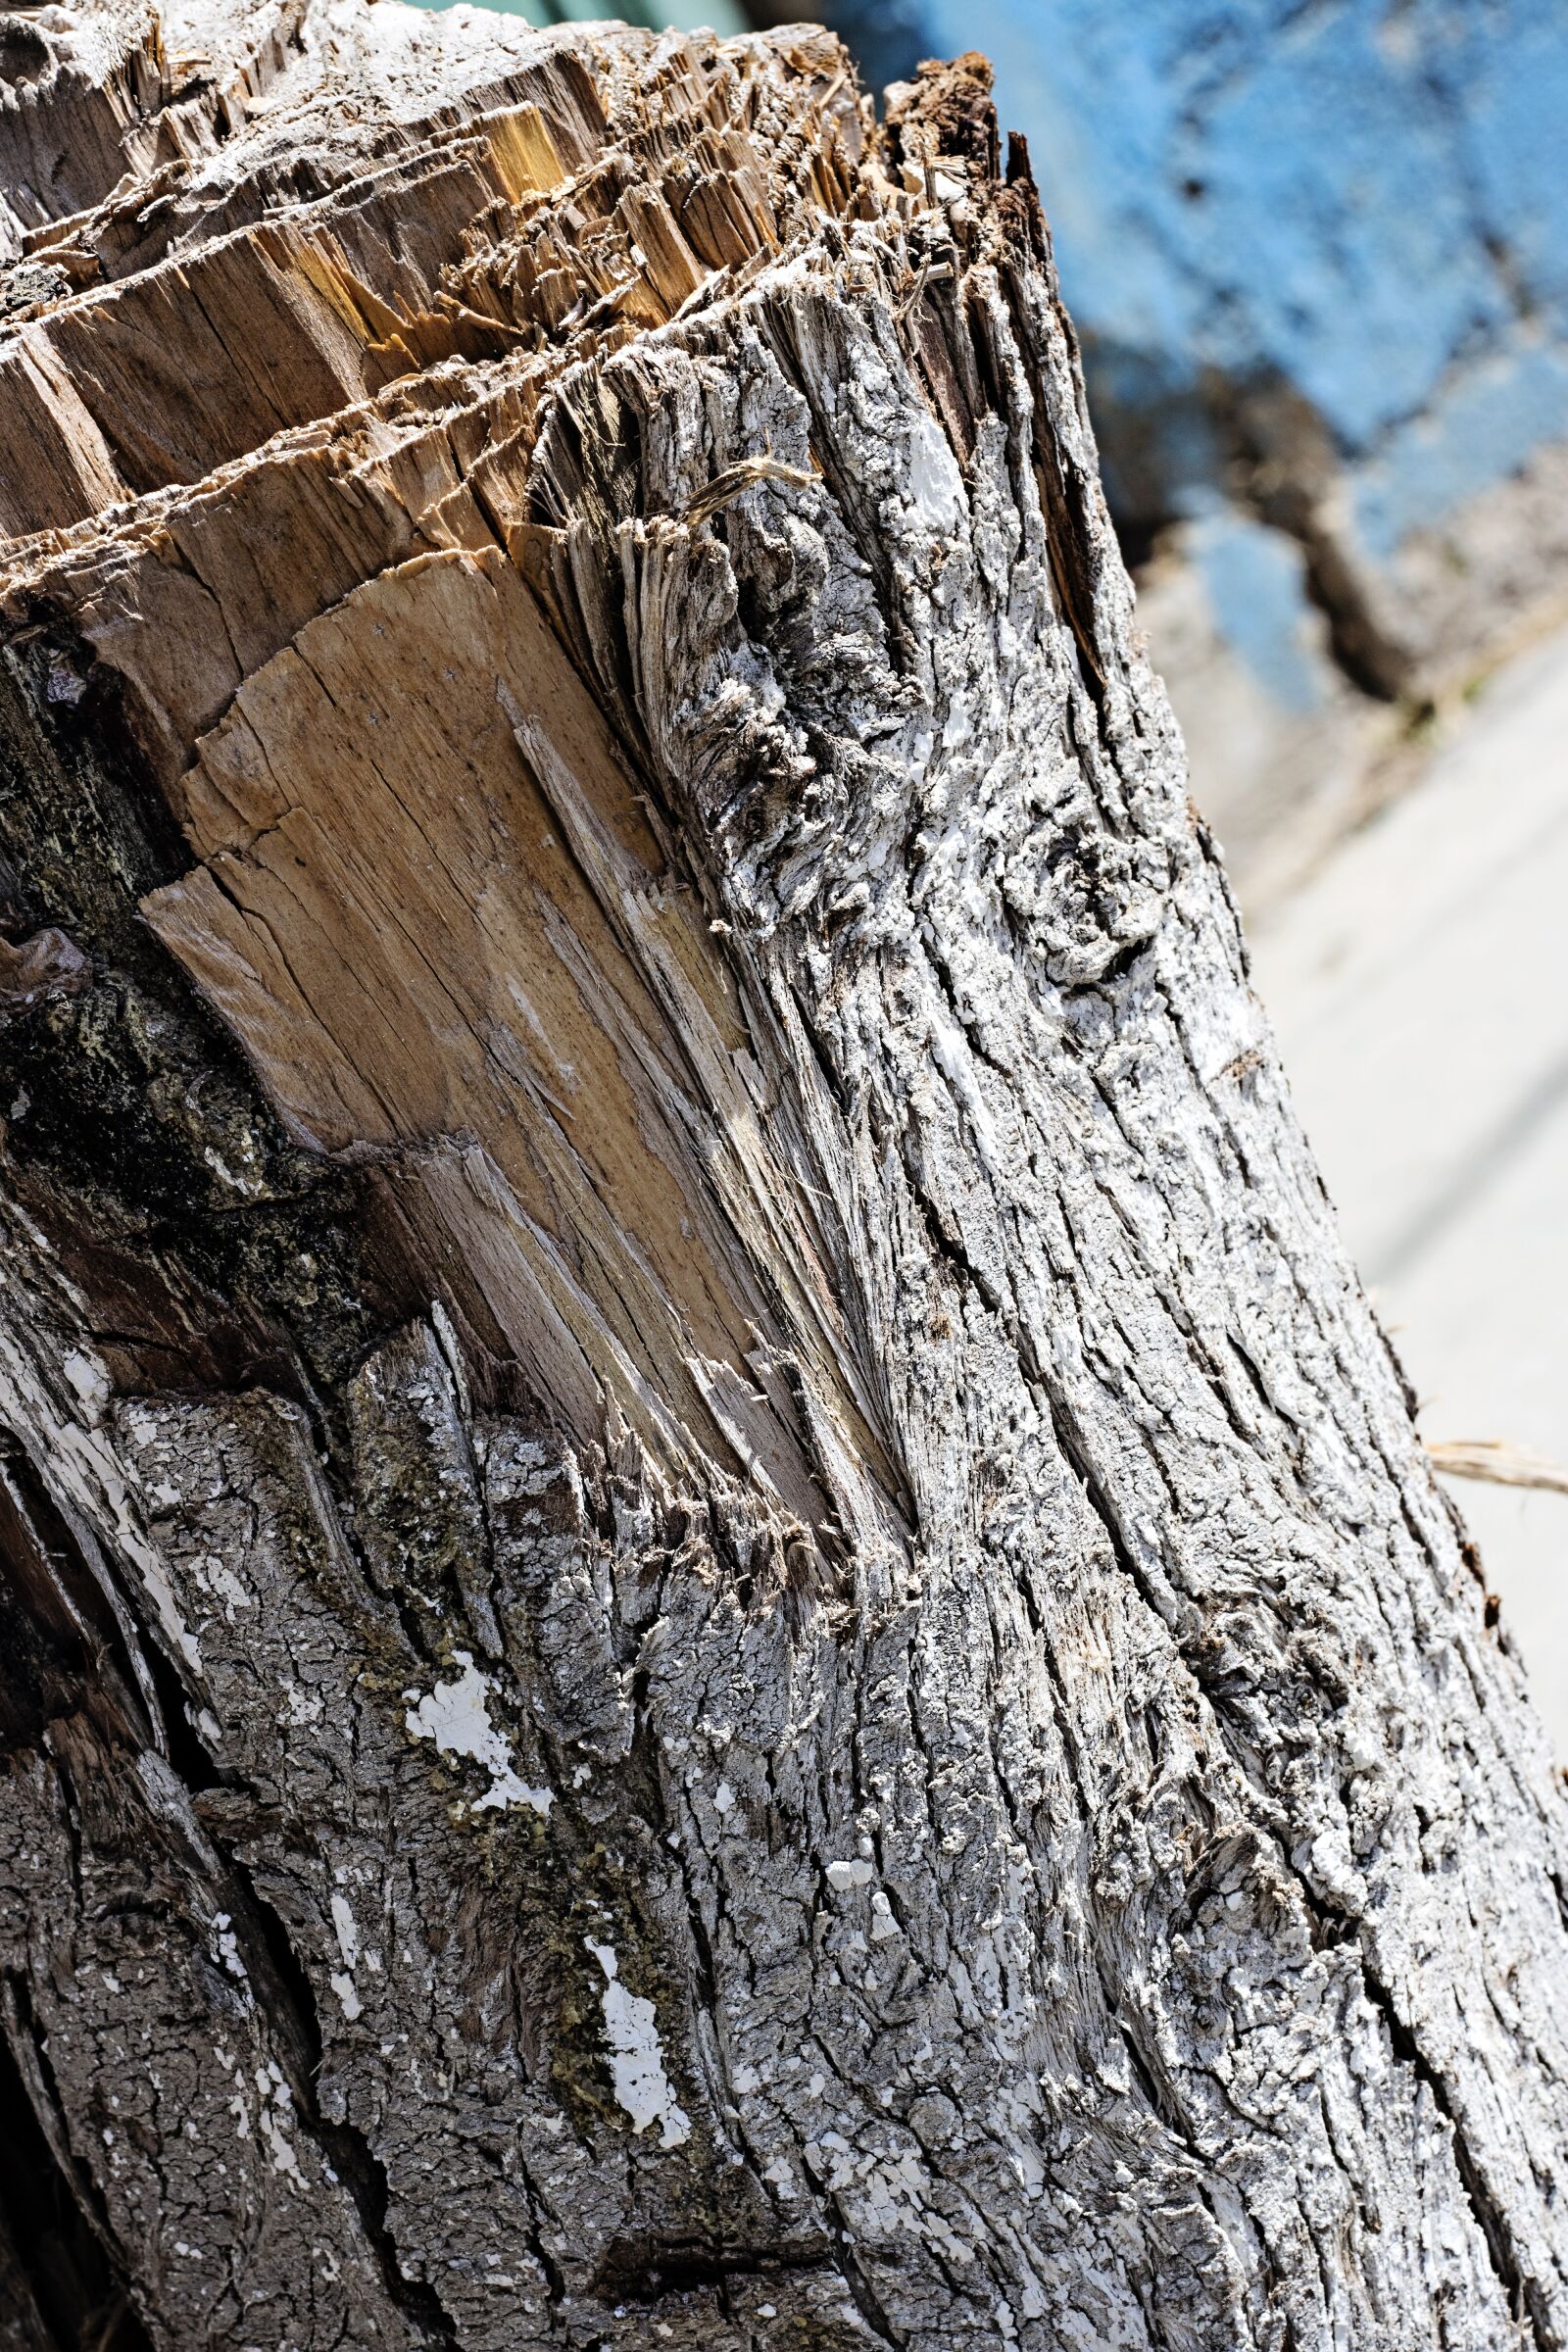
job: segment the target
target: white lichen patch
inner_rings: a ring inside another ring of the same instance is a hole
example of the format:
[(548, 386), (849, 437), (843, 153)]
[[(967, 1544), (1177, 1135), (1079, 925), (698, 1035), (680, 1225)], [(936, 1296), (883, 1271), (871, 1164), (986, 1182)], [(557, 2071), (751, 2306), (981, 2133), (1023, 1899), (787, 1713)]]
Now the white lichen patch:
[(330, 1909), (334, 1928), (344, 1964), (343, 1969), (329, 1974), (328, 1982), (343, 2010), (346, 2019), (352, 2022), (362, 2013), (362, 2004), (353, 1976), (361, 1954), (358, 1926), (350, 1905), (340, 1893), (334, 1891), (330, 1898)]
[(329, 1903), (334, 1929), (345, 1966), (352, 1971), (357, 1964), (360, 1952), (360, 1940), (357, 1922), (349, 1902), (340, 1892), (334, 1891), (330, 1897)]
[(273, 2170), (284, 2178), (291, 2190), (302, 2193), (307, 2186), (287, 2128), (292, 2119), (293, 2101), (291, 2090), (275, 2062), (269, 2060), (255, 2069), (254, 2080), (259, 2098), (257, 2124)]
[(830, 1886), (837, 1892), (846, 1892), (856, 1887), (868, 1885), (874, 1874), (871, 1864), (866, 1859), (836, 1859), (826, 1865), (824, 1874)]
[(64, 1355), (62, 1367), (65, 1376), (90, 1419), (95, 1422), (101, 1419), (111, 1395), (111, 1386), (101, 1363), (82, 1349), (73, 1348)]
[(900, 1930), (887, 1894), (878, 1888), (871, 1896), (872, 1919), (869, 1934), (872, 1941), (885, 1940), (899, 1935)]
[(598, 1962), (606, 1977), (603, 2005), (612, 2082), (616, 2099), (631, 2119), (637, 2134), (655, 2124), (661, 2125), (661, 2147), (671, 2150), (690, 2138), (690, 2121), (676, 2101), (664, 2068), (654, 2002), (630, 1993), (619, 1980), (618, 1959), (611, 1946), (585, 1938), (585, 1946)]
[(214, 1931), (220, 1959), (229, 1973), (241, 1982), (248, 1981), (246, 1968), (239, 1954), (236, 1936), (232, 1929), (230, 1914), (219, 1912), (214, 1918)]
[(505, 1737), (490, 1721), (487, 1704), (488, 1685), (467, 1651), (457, 1649), (453, 1656), (461, 1671), (456, 1681), (437, 1685), (434, 1690), (421, 1696), (416, 1691), (405, 1691), (405, 1698), (417, 1701), (405, 1714), (406, 1727), (414, 1737), (430, 1740), (442, 1753), (467, 1756), (485, 1766), (491, 1776), (491, 1788), (474, 1802), (475, 1811), (525, 1804), (547, 1818), (554, 1792), (528, 1786), (516, 1775)]
[(344, 1971), (329, 1972), (328, 1983), (342, 2009), (345, 2019), (352, 2022), (361, 2015), (363, 2006), (352, 1976)]

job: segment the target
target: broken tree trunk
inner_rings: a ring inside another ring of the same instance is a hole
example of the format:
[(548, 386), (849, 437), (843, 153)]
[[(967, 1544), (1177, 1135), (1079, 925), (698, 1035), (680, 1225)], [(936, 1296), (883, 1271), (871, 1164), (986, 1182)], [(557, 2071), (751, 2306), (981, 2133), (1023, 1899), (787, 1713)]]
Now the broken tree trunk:
[(979, 63), (927, 73), (878, 134), (835, 43), (804, 27), (733, 44), (313, 0), (211, 0), (194, 25), (120, 5), (6, 19), (3, 698), (5, 1288), (0, 1343), (5, 1595), (3, 2342), (22, 2351), (582, 2346), (1465, 2349), (1568, 2342), (1568, 1936), (1563, 1807), (1505, 1646), (1297, 1131), (1161, 693), (1139, 649), (1024, 155), (1001, 169)]

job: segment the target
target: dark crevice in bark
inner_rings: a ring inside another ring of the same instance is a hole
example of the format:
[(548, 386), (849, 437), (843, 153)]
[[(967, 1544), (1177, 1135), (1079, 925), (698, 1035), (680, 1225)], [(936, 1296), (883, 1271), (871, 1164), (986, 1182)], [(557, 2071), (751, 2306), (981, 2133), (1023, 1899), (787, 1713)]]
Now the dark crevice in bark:
[[(1371, 1968), (1362, 1942), (1361, 1969), (1367, 1994), (1384, 2019), (1396, 2056), (1424, 2083), (1450, 2129), (1455, 2165), (1488, 2251), (1489, 2260), (1516, 2319), (1528, 2319), (1539, 2352), (1554, 2352), (1557, 2344), (1539, 2285), (1520, 2266), (1505, 2213), (1489, 2192), (1441, 2075), (1426, 2060), (1412, 2032), (1398, 2016), (1392, 1995)], [(1053, 1398), (1050, 1405), (1057, 1438), (1110, 1542), (1117, 1560), (1152, 1606), (1158, 1609), (1121, 1535), (1111, 1500), (1094, 1474), (1065, 1410)], [(1361, 1923), (1322, 1901), (1285, 1855), (1284, 1858), (1315, 1923), (1315, 1944), (1354, 1940)], [(1171, 2120), (1119, 2018), (1117, 2022), (1156, 2114)], [(1218, 1721), (1225, 1721), (1223, 1694), (1210, 1690), (1184, 1642), (1183, 1653)]]
[(906, 2339), (902, 2331), (896, 2331), (852, 2249), (834, 2202), (821, 2182), (814, 2184), (828, 2216), (834, 2238), (837, 2263), (853, 2301), (866, 2327), (878, 2340), (901, 2352)]
[(695, 2233), (688, 2236), (646, 2235), (613, 2240), (591, 2290), (607, 2302), (658, 2303), (661, 2299), (717, 2286), (736, 2277), (765, 2278), (821, 2269), (834, 2259), (826, 2247), (755, 2247), (732, 2245)]
[(1451, 2132), (1454, 2163), (1487, 2249), (1491, 2266), (1503, 2291), (1513, 2319), (1528, 2324), (1537, 2352), (1557, 2352), (1561, 2339), (1554, 2330), (1539, 2282), (1522, 2268), (1507, 2214), (1490, 2192), (1442, 2075), (1427, 2061), (1411, 2029), (1400, 2019), (1391, 1992), (1378, 1976), (1362, 1943), (1361, 1972), (1366, 1994), (1384, 2021), (1395, 2054), (1427, 2089)]
[(178, 1671), (156, 1637), (138, 1623), (139, 1649), (158, 1703), (164, 1732), (167, 1760), (190, 1798), (220, 1787), (220, 1777), (193, 1725), (188, 1695)]
[[(387, 2222), (388, 2187), (385, 2173), (361, 2132), (323, 2116), (315, 2090), (323, 2053), (316, 1997), (279, 1914), (260, 1893), (253, 1876), (231, 1853), (225, 1851), (226, 1872), (211, 1888), (215, 1908), (226, 1908), (288, 2074), (299, 2113), (351, 2196), (391, 2299), (432, 2345), (456, 2342), (458, 2330), (431, 2288), (402, 2272)], [(2, 2095), (0, 2113), (17, 2116), (15, 2132), (0, 2132), (0, 2219), (14, 2210), (14, 2178), (47, 2180), (36, 2164), (8, 2163), (8, 2154), (26, 2140), (29, 2112), (61, 2195), (69, 2195), (81, 2227), (66, 2232), (80, 2294), (90, 2296), (114, 2352), (140, 2352), (146, 2340), (132, 2315), (115, 2319), (118, 2289), (101, 2288), (111, 2237), (87, 2183), (53, 2151), (66, 2145), (63, 2118), (52, 2142), (36, 2118), (36, 2099)], [(222, 1836), (201, 1797), (230, 1793), (191, 1722), (188, 1699), (180, 1675), (157, 1639), (137, 1623), (138, 1649), (144, 1672), (132, 1682), (150, 1684), (162, 1721), (168, 1762), (200, 1817)], [(31, 1997), (24, 1978), (7, 1979), (6, 2018), (14, 2031), (25, 2031)], [(30, 2036), (30, 2072), (39, 2097), (47, 2088), (47, 2062), (36, 2036)], [(17, 2060), (0, 2034), (0, 2095), (10, 2092), (3, 2068), (17, 2074)], [(83, 2324), (62, 2339), (62, 2352), (98, 2341)], [(81, 2251), (89, 2220), (99, 2261)], [(58, 1705), (78, 1695), (63, 1687), (52, 1693)], [(81, 1682), (85, 1661), (77, 1654), (71, 1682)], [(38, 2228), (31, 2220), (20, 2242), (30, 2244)], [(63, 1652), (51, 1682), (59, 1682), (67, 1661)], [(57, 2281), (56, 2302), (66, 2289)]]
[[(1038, 1365), (1030, 1366), (1031, 1376), (1045, 1397), (1056, 1442), (1063, 1457), (1079, 1481), (1089, 1504), (1105, 1535), (1114, 1559), (1153, 1614), (1170, 1629), (1186, 1655), (1179, 1629), (1171, 1625), (1171, 1610), (1156, 1597), (1126, 1542), (1115, 1505), (1094, 1466), (1071, 1410), (1055, 1389), (1045, 1380)], [(1188, 1661), (1190, 1669), (1201, 1689), (1201, 1679)]]
[(903, 1155), (905, 1171), (910, 1187), (911, 1200), (919, 1214), (934, 1251), (952, 1271), (959, 1290), (972, 1289), (986, 1309), (1015, 1339), (1014, 1319), (1005, 1312), (1001, 1296), (968, 1256), (958, 1235), (948, 1230), (941, 1211), (922, 1183), (918, 1165), (919, 1147), (917, 1136), (906, 1135)]
[(161, 1745), (164, 1738), (155, 1691), (120, 1598), (107, 1593), (71, 1528), (56, 1508), (26, 1450), (9, 1430), (0, 1428), (0, 1653), (7, 1663), (0, 1690), (0, 1748), (36, 1746), (50, 1716), (86, 1692), (98, 1700), (99, 1713), (128, 1728), (131, 1738)]
[[(1558, 1909), (1565, 1931), (1568, 1931), (1568, 1885), (1559, 1873), (1552, 1871), (1547, 1874), (1555, 1896)], [(1560, 1768), (1559, 1777), (1568, 1782), (1568, 1768)]]
[(157, 1638), (138, 1624), (139, 1649), (163, 1718), (169, 1764), (220, 1846), (226, 1875), (213, 1886), (214, 1907), (228, 1911), (264, 2012), (277, 2039), (298, 2111), (352, 2198), (391, 2300), (431, 2344), (455, 2343), (458, 2330), (431, 2287), (404, 2274), (386, 2219), (389, 2193), (385, 2173), (364, 2134), (348, 2124), (331, 2122), (321, 2111), (316, 2087), (324, 2054), (318, 2013), (311, 1982), (293, 1947), (282, 1915), (262, 1895), (253, 1874), (223, 1841), (221, 1807), (202, 1807), (202, 1796), (245, 1798), (220, 1773), (195, 1728), (181, 1676)]
[(351, 2197), (389, 2298), (429, 2346), (457, 2343), (459, 2328), (429, 2282), (410, 2278), (399, 2262), (396, 2242), (388, 2224), (389, 2186), (385, 2171), (364, 2132), (347, 2122), (333, 2122), (322, 2113), (317, 2088), (324, 2052), (319, 2018), (312, 1982), (294, 1950), (283, 1917), (262, 1894), (251, 1872), (227, 1850), (228, 1882), (218, 1890), (235, 1923), (238, 1939), (268, 2019), (293, 2048), (289, 2075), (298, 2112)]
[(566, 2297), (566, 2279), (546, 2243), (544, 2223), (547, 2218), (560, 2222), (533, 2180), (526, 2164), (518, 2159), (518, 2178), (525, 2193), (529, 2214), (535, 2218), (527, 2232), (527, 2243), (545, 2280), (547, 2296), (552, 2308), (559, 2308)]
[[(0, 2034), (0, 2236), (21, 2268), (21, 2287), (29, 2292), (38, 2317), (51, 2332), (50, 2352), (92, 2352), (102, 2345), (116, 2352), (154, 2352), (127, 2293), (122, 2267), (108, 2248), (106, 2224), (91, 2212), (80, 2176), (65, 2168), (41, 2124), (7, 2034)], [(24, 2031), (29, 2016), (25, 1984), (14, 1978), (6, 2007)], [(7, 2320), (24, 2316), (0, 2311), (0, 2330)]]

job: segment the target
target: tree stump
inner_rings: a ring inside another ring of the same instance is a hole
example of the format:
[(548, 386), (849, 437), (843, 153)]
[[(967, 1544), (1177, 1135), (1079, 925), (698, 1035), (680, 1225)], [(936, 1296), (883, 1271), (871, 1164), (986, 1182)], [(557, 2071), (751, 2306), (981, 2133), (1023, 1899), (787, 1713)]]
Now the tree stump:
[(4, 1138), (0, 1532), (5, 1561), (3, 2343), (22, 2352), (685, 2346), (710, 2352), (1559, 2346), (1568, 2340), (1568, 1874), (1563, 1806), (1505, 1642), (1296, 1126), (1163, 696), (1141, 652), (1025, 153), (1000, 150), (981, 61), (925, 70), (877, 127), (837, 44), (807, 26), (732, 42), (323, 0), (207, 0), (198, 14), (122, 1), (0, 20), (6, 251), (0, 406)]

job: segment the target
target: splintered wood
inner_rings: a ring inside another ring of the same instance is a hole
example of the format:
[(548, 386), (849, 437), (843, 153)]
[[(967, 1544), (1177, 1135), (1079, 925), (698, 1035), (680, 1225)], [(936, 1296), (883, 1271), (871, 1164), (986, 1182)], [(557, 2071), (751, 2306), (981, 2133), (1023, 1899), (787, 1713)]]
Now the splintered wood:
[(0, 1554), (7, 1607), (0, 2021), (52, 2235), (0, 2196), (0, 2276), (22, 2352), (138, 2336), (156, 2346), (850, 2352), (852, 2346), (1479, 2352), (1568, 2343), (1568, 1865), (1561, 1791), (1298, 1131), (1103, 509), (1073, 347), (1022, 145), (1003, 163), (982, 60), (924, 70), (877, 125), (836, 41), (806, 25), (739, 41), (333, 0), (118, 0), (0, 20)]

